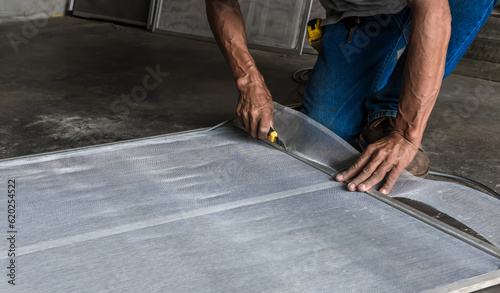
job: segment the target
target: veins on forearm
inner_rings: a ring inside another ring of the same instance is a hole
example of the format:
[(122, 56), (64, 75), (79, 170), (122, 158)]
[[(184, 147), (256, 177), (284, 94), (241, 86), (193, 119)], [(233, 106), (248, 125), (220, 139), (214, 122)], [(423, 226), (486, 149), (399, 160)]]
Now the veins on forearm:
[(224, 56), (236, 79), (244, 78), (255, 71), (255, 63), (248, 49), (247, 44), (244, 20), (239, 5), (238, 1), (207, 1), (207, 13), (210, 24), (216, 40)]
[(404, 80), (396, 125), (398, 132), (402, 133), (407, 139), (415, 143), (419, 143), (425, 129), (426, 124), (438, 95), (441, 85), (445, 66), (446, 54), (451, 28), (451, 19), (448, 19), (449, 9), (444, 2), (432, 2), (423, 0), (411, 6), (414, 16), (410, 33), (410, 40), (407, 59), (404, 72)]

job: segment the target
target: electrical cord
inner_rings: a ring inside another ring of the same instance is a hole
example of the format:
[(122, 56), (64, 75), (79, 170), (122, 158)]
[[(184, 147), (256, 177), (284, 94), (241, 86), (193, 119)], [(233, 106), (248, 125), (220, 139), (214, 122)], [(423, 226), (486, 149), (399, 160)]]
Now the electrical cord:
[(298, 83), (301, 84), (306, 85), (308, 79), (305, 78), (305, 74), (307, 74), (311, 72), (312, 70), (312, 68), (304, 68), (295, 72), (292, 76), (293, 80)]
[(461, 182), (465, 182), (473, 185), (480, 188), (485, 191), (486, 191), (496, 198), (500, 199), (500, 194), (495, 191), (491, 188), (477, 181), (464, 177), (456, 175), (438, 172), (436, 171), (431, 171), (430, 170), (429, 175), (441, 177), (450, 179)]
[(304, 68), (297, 71), (292, 75), (292, 79), (296, 82), (300, 84), (299, 85), (296, 90), (299, 95), (303, 97), (305, 93), (305, 90), (301, 92), (301, 88), (306, 86), (308, 78), (308, 76), (306, 79), (306, 75), (311, 73), (312, 72), (312, 68)]
[[(472, 185), (477, 189), (481, 191), (482, 190), (486, 191), (490, 194), (500, 200), (500, 194), (491, 188), (477, 181), (464, 177), (456, 175), (450, 174), (434, 171), (429, 171), (429, 175), (446, 178), (462, 183), (464, 182), (468, 183)], [(311, 73), (312, 68), (303, 68), (293, 73), (292, 78), (293, 80), (301, 85), (306, 85), (308, 80), (306, 77), (306, 75)], [(303, 96), (303, 94), (297, 89), (298, 93)]]

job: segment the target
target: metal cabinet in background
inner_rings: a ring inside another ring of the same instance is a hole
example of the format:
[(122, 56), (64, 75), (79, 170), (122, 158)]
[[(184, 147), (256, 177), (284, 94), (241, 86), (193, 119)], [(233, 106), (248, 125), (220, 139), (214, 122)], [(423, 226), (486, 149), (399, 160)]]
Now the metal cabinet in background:
[(156, 0), (74, 0), (69, 4), (73, 11), (73, 15), (82, 17), (115, 21), (150, 28), (152, 27)]
[[(145, 27), (153, 31), (171, 34), (181, 35), (186, 37), (200, 39), (209, 39), (213, 38), (208, 22), (205, 9), (205, 0), (70, 0), (70, 8), (75, 16), (114, 21)], [(306, 39), (306, 26), (311, 13), (311, 7), (317, 7), (317, 0), (239, 0), (242, 12), (245, 19), (247, 36), (250, 47), (271, 51), (297, 52), (302, 53)], [(307, 44), (306, 51), (313, 50)]]
[[(313, 0), (241, 0), (239, 1), (246, 25), (248, 43), (254, 48), (274, 51), (278, 50), (302, 52), (304, 42), (306, 34), (306, 26), (310, 13)], [(212, 34), (206, 16), (204, 0), (160, 0), (157, 8), (153, 30), (173, 34), (179, 34), (196, 38), (211, 38)]]

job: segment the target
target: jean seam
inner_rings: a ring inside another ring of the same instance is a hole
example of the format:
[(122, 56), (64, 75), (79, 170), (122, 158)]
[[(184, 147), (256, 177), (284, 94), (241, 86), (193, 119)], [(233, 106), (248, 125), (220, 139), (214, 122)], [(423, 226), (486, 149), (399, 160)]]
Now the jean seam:
[(403, 24), (398, 17), (395, 16), (400, 14), (399, 13), (391, 15), (391, 16), (394, 20), (398, 26), (398, 27), (402, 33), (405, 39), (405, 43), (408, 44), (409, 42), (409, 35), (405, 32), (407, 32), (407, 28), (410, 24), (411, 26), (412, 18), (411, 13), (410, 11), (409, 21), (408, 21)]
[(409, 33), (407, 29), (407, 27), (411, 25), (412, 19), (410, 15), (410, 20), (408, 22), (405, 27), (404, 27), (402, 32), (405, 39), (405, 43), (408, 44), (409, 42)]
[(384, 61), (383, 66), (382, 66), (380, 71), (378, 72), (373, 86), (370, 92), (370, 96), (374, 94), (375, 93), (379, 83), (381, 75), (385, 72), (386, 69), (390, 59), (394, 56), (397, 46), (399, 43), (401, 39), (401, 35), (394, 43), (394, 44), (390, 51), (390, 54), (387, 54), (387, 56)]
[(403, 28), (401, 23), (397, 17), (396, 18), (394, 14), (392, 14), (391, 17), (395, 22), (400, 30), (403, 31)]

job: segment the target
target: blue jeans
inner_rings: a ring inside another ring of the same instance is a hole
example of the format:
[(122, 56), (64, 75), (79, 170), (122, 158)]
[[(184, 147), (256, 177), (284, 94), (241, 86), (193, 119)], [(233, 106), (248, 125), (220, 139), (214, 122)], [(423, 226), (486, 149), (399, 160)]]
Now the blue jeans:
[[(330, 129), (349, 143), (354, 142), (366, 124), (385, 116), (396, 117), (403, 80), (403, 70), (406, 58), (406, 53), (412, 16), (408, 6), (395, 15), (380, 15), (363, 18), (360, 26), (354, 33), (348, 44), (349, 29), (341, 22), (326, 26), (322, 40), (321, 51), (307, 85), (302, 108), (304, 113)], [(479, 30), (485, 23), (498, 0), (449, 0), (452, 17), (452, 33), (448, 48), (444, 77), (449, 76), (472, 42)]]

